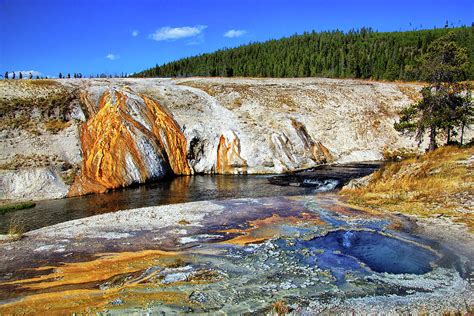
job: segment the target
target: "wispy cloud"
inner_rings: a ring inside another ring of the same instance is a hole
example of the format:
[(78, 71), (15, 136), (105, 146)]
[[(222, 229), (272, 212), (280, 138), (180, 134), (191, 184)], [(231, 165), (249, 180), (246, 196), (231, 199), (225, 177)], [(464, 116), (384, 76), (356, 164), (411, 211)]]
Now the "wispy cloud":
[(115, 60), (119, 58), (120, 58), (120, 56), (115, 54), (110, 53), (108, 54), (104, 57), (110, 60)]
[(157, 30), (153, 33), (149, 35), (149, 39), (150, 38), (156, 41), (173, 40), (184, 38), (197, 36), (201, 34), (202, 32), (208, 26), (202, 25), (192, 26), (176, 27), (174, 28), (170, 27), (163, 27)]
[(239, 37), (247, 33), (245, 30), (239, 30), (231, 29), (224, 33), (224, 37), (233, 38)]
[(131, 34), (133, 37), (137, 37), (139, 35), (139, 31), (137, 30), (133, 30)]

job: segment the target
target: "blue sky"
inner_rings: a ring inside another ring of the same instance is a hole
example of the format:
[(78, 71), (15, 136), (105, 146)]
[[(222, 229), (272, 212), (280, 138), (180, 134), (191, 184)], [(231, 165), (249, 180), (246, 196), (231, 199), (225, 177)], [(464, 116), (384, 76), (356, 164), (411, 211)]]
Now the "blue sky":
[(248, 0), (238, 1), (210, 0), (206, 1), (124, 0), (0, 0), (0, 72), (34, 70), (46, 75), (55, 76), (60, 72), (67, 73), (81, 72), (85, 74), (132, 72), (139, 71), (154, 65), (205, 52), (210, 52), (223, 47), (231, 47), (254, 41), (261, 41), (313, 30), (319, 31), (337, 29), (344, 30), (368, 26), (380, 31), (393, 31), (423, 28), (443, 27), (446, 20), (455, 25), (463, 24), (470, 25), (474, 20), (474, 1), (457, 0), (389, 1), (361, 0), (353, 1), (331, 0), (272, 0)]

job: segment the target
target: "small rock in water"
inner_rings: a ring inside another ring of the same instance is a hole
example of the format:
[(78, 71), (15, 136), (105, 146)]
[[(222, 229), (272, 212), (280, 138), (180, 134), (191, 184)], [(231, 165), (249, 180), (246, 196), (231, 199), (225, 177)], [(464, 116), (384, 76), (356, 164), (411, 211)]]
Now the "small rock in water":
[[(164, 284), (172, 283), (180, 281), (185, 281), (191, 275), (192, 271), (192, 267), (190, 266), (184, 266), (186, 267), (181, 267), (173, 269), (168, 269), (164, 271), (164, 272), (169, 274), (166, 274), (162, 282)], [(173, 273), (167, 273), (170, 272), (173, 271)]]

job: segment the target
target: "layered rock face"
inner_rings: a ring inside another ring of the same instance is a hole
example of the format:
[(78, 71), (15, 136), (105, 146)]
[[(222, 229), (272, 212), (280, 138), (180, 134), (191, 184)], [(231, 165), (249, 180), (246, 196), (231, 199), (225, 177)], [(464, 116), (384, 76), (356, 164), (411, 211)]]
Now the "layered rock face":
[(220, 135), (219, 142), (217, 152), (216, 167), (215, 172), (221, 174), (232, 174), (237, 173), (242, 174), (247, 172), (247, 161), (240, 156), (241, 147), (240, 149), (240, 141), (233, 131), (229, 131), (224, 135)]
[(0, 82), (0, 200), (10, 200), (52, 199), (64, 197), (67, 193), (74, 177), (82, 160), (79, 132), (79, 128), (85, 120), (85, 114), (75, 93), (76, 89), (65, 86), (54, 80), (7, 80)]
[[(163, 79), (92, 79), (51, 81), (52, 87), (65, 95), (71, 95), (62, 111), (54, 111), (54, 106), (48, 108), (49, 121), (62, 114), (64, 123), (54, 132), (44, 129), (34, 133), (26, 126), (5, 125), (0, 136), (1, 190), (0, 199), (36, 199), (79, 195), (99, 192), (162, 178), (168, 175), (282, 173), (316, 166), (320, 164), (381, 159), (384, 149), (416, 148), (416, 141), (402, 136), (392, 128), (399, 110), (414, 101), (421, 86), (412, 84), (384, 83), (350, 80), (314, 79), (253, 79), (188, 78), (179, 80)], [(8, 92), (0, 91), (9, 100), (23, 93), (19, 83), (2, 84), (0, 88), (8, 88)], [(28, 186), (25, 179), (50, 179), (48, 185)], [(18, 166), (14, 163), (20, 154), (27, 163)], [(41, 163), (29, 163), (41, 152)], [(32, 86), (29, 98), (34, 100), (34, 93), (38, 87)], [(12, 105), (10, 117), (15, 117), (15, 110)]]
[(307, 150), (312, 153), (312, 158), (316, 163), (320, 164), (325, 163), (332, 162), (333, 158), (329, 151), (321, 142), (317, 141), (315, 142), (308, 133), (305, 126), (299, 122), (292, 118), (292, 125), (295, 129), (305, 148)]
[[(232, 174), (244, 173), (281, 173), (312, 167), (324, 163), (346, 161), (380, 160), (385, 149), (406, 147), (412, 148), (417, 146), (413, 140), (402, 136), (392, 128), (400, 109), (411, 103), (421, 86), (412, 84), (381, 83), (352, 80), (341, 80), (306, 78), (300, 79), (187, 78), (174, 80), (162, 80), (152, 89), (148, 86), (133, 85), (137, 91), (149, 94), (168, 107), (182, 128), (191, 146), (187, 152), (196, 153), (199, 159), (190, 160), (190, 165), (196, 173), (209, 173), (214, 172)], [(223, 158), (238, 159), (233, 162), (223, 161)], [(232, 144), (232, 149), (226, 149)]]
[(189, 175), (191, 171), (186, 160), (187, 148), (187, 142), (179, 127), (170, 114), (155, 101), (145, 96), (139, 96), (126, 91), (119, 91), (105, 92), (100, 100), (97, 113), (81, 126), (81, 141), (83, 153), (83, 160), (81, 172), (76, 178), (69, 192), (69, 196), (83, 195), (89, 193), (104, 192), (111, 189), (127, 186), (136, 183), (143, 183), (149, 180), (162, 178), (171, 172), (180, 175)]

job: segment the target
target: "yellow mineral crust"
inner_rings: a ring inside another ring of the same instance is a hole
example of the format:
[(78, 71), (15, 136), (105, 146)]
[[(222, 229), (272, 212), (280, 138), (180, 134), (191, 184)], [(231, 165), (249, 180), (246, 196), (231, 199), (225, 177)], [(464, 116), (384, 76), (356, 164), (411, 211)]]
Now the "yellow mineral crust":
[[(131, 306), (145, 306), (151, 302), (158, 301), (169, 304), (189, 305), (187, 294), (167, 291), (165, 285), (154, 285), (156, 291), (145, 291), (150, 285), (144, 285), (152, 274), (147, 277), (133, 277), (134, 273), (138, 275), (151, 266), (159, 265), (165, 267), (171, 267), (182, 262), (182, 255), (174, 252), (168, 252), (156, 250), (148, 250), (137, 252), (127, 252), (115, 254), (100, 254), (98, 259), (86, 262), (67, 263), (57, 267), (42, 267), (35, 270), (40, 271), (54, 269), (51, 273), (37, 277), (7, 282), (0, 284), (0, 288), (4, 286), (14, 286), (18, 287), (15, 291), (22, 291), (25, 297), (0, 306), (0, 315), (21, 315), (25, 314), (32, 315), (69, 315), (73, 313), (94, 313), (101, 310), (113, 308), (111, 302), (115, 300), (120, 299), (124, 301), (124, 307)], [(112, 285), (105, 289), (99, 287), (100, 283), (115, 281), (116, 284)]]
[(240, 141), (238, 137), (232, 132), (227, 137), (221, 134), (217, 151), (216, 173), (221, 174), (239, 174), (246, 173), (247, 167), (247, 161), (240, 156)]
[(179, 126), (168, 112), (155, 101), (144, 96), (130, 101), (125, 91), (104, 92), (100, 101), (98, 110), (81, 128), (81, 143), (83, 155), (83, 163), (81, 172), (76, 178), (69, 192), (69, 197), (91, 193), (100, 193), (112, 189), (126, 186), (135, 183), (142, 183), (150, 179), (164, 176), (169, 169), (175, 174), (184, 175), (192, 174), (186, 159), (187, 145), (186, 140)]
[(242, 246), (253, 243), (259, 243), (282, 235), (281, 226), (290, 224), (297, 225), (324, 225), (325, 223), (319, 219), (317, 215), (309, 213), (301, 213), (300, 215), (294, 216), (283, 217), (276, 214), (266, 218), (254, 220), (249, 222), (249, 227), (244, 229), (229, 229), (220, 232), (233, 233), (239, 233), (240, 235), (229, 240), (223, 241), (223, 243), (242, 245)]
[(152, 114), (154, 119), (153, 131), (162, 146), (165, 150), (168, 157), (169, 163), (173, 172), (178, 175), (191, 175), (191, 170), (188, 164), (187, 157), (187, 141), (181, 130), (181, 128), (173, 118), (172, 114), (167, 111), (155, 101), (145, 96), (142, 96), (145, 103)]

